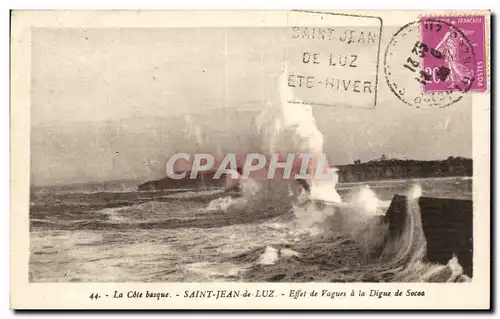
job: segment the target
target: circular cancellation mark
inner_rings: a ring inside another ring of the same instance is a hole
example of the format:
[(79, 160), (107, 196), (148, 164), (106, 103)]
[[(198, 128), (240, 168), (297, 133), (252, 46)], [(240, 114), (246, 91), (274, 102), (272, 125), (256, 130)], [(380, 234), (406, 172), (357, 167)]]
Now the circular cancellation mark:
[(388, 44), (384, 59), (384, 70), (387, 83), (391, 91), (404, 103), (419, 108), (440, 108), (448, 106), (462, 99), (463, 95), (470, 90), (475, 78), (475, 56), (473, 47), (466, 37), (465, 33), (454, 25), (444, 21), (428, 18), (423, 18), (419, 20), (408, 23), (395, 33)]

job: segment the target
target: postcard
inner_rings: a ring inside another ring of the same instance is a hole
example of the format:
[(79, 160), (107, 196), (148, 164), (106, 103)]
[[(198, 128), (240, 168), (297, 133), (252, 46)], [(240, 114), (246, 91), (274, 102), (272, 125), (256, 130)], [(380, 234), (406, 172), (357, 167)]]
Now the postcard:
[(13, 10), (11, 23), (11, 309), (332, 309), (490, 309), (490, 300), (490, 113), (490, 11), (341, 11), (316, 9), (279, 11), (103, 11)]

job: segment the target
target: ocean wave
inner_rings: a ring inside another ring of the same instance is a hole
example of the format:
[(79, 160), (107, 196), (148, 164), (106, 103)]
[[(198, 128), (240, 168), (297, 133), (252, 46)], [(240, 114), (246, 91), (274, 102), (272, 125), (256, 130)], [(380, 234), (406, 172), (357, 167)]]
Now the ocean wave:
[(283, 244), (263, 245), (232, 257), (230, 261), (239, 264), (251, 265), (243, 274), (243, 280), (256, 282), (265, 281), (306, 282), (311, 281), (334, 282), (457, 282), (467, 282), (471, 280), (464, 272), (456, 257), (451, 258), (446, 265), (425, 262), (427, 242), (423, 231), (420, 210), (418, 203), (419, 192), (412, 188), (407, 197), (407, 212), (402, 228), (397, 236), (390, 236), (388, 221), (383, 216), (359, 214), (359, 206), (357, 212), (350, 209), (339, 212), (326, 218), (322, 223), (322, 230), (317, 234), (302, 235), (300, 240)]
[[(104, 251), (112, 250), (116, 255), (113, 260), (119, 264), (126, 245), (136, 245), (137, 239), (128, 236), (140, 234), (143, 247), (168, 244), (168, 251), (177, 251), (180, 257), (164, 256), (159, 253), (164, 248), (158, 248), (158, 260), (162, 261), (163, 269), (158, 269), (152, 262), (150, 272), (145, 270), (138, 278), (161, 281), (183, 280), (198, 281), (208, 280), (260, 282), (264, 281), (301, 282), (399, 282), (418, 281), (441, 282), (466, 282), (470, 280), (455, 257), (441, 265), (425, 261), (427, 242), (423, 232), (419, 205), (417, 199), (423, 193), (422, 189), (406, 189), (407, 198), (405, 219), (398, 230), (391, 229), (385, 214), (391, 202), (377, 197), (371, 187), (356, 187), (343, 194), (345, 201), (341, 203), (332, 203), (317, 201), (298, 201), (292, 197), (257, 194), (247, 197), (229, 197), (218, 194), (207, 194), (202, 201), (198, 197), (174, 198), (153, 200), (117, 207), (108, 207), (89, 211), (60, 213), (38, 217), (32, 214), (31, 229), (33, 234), (43, 232), (44, 246), (48, 235), (67, 230), (71, 233), (87, 234), (95, 240), (87, 240), (84, 234), (70, 242), (64, 241), (63, 250), (54, 248), (46, 249), (40, 246), (31, 258), (47, 262), (61, 260), (57, 250), (73, 254), (87, 246)], [(84, 280), (93, 277), (86, 273), (80, 276), (74, 273), (72, 280)], [(53, 240), (52, 245), (57, 247), (59, 241)], [(212, 203), (211, 197), (219, 200)], [(199, 231), (208, 227), (210, 231)]]

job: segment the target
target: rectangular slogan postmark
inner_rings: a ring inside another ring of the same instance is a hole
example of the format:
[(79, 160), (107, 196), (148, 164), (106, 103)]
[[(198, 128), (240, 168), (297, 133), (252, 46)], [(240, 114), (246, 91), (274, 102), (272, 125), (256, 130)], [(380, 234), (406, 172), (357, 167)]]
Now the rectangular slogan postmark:
[(294, 97), (290, 99), (290, 103), (295, 103), (322, 106), (339, 106), (373, 108), (377, 105), (378, 73), (383, 20), (379, 17), (351, 14), (305, 11), (291, 11), (288, 16), (288, 21), (292, 26), (288, 36), (292, 39), (286, 48), (286, 55), (285, 60), (288, 65), (287, 80), (287, 85), (294, 93)]

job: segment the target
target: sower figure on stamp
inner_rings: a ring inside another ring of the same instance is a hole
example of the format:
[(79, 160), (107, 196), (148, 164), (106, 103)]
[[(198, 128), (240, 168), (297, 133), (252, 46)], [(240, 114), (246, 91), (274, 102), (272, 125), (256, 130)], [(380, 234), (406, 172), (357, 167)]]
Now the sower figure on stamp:
[[(471, 82), (473, 81), (474, 73), (470, 68), (461, 63), (460, 56), (460, 51), (459, 47), (464, 45), (465, 40), (464, 37), (454, 30), (449, 30), (444, 36), (443, 38), (436, 47), (436, 50), (442, 53), (447, 67), (449, 71), (448, 79), (451, 82), (448, 88), (454, 88), (457, 83), (467, 83), (467, 87), (470, 87)], [(463, 33), (465, 37), (473, 33), (475, 31), (464, 30)]]

